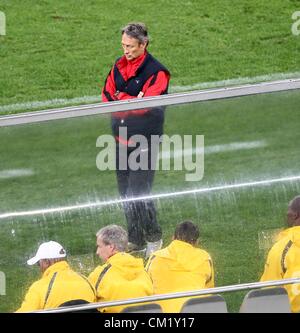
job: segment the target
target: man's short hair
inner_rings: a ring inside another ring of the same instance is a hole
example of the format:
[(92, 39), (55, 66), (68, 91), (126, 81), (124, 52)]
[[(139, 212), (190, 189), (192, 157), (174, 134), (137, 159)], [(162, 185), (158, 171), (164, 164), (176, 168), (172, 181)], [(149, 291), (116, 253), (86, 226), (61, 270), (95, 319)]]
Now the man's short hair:
[(148, 44), (149, 42), (149, 40), (147, 28), (145, 24), (143, 23), (130, 23), (123, 27), (121, 31), (123, 36), (124, 33), (132, 38), (134, 38), (138, 40), (140, 44)]
[(197, 225), (190, 221), (185, 221), (178, 224), (175, 230), (174, 237), (174, 239), (186, 242), (192, 245), (196, 243), (200, 235), (199, 229)]
[(126, 230), (121, 227), (122, 226), (114, 225), (109, 225), (100, 229), (96, 234), (97, 238), (100, 238), (105, 245), (114, 245), (119, 252), (123, 252), (127, 250), (128, 242), (128, 236)]

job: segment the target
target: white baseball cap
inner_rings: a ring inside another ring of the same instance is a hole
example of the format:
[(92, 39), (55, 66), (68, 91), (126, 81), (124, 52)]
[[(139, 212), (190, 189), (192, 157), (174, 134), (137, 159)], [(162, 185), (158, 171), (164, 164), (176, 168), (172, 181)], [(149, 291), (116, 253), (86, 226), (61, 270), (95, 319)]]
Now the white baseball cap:
[(50, 241), (48, 242), (42, 243), (39, 247), (37, 252), (35, 256), (27, 261), (27, 265), (32, 265), (36, 264), (39, 260), (44, 259), (53, 259), (66, 257), (66, 252), (62, 246), (58, 243), (54, 241)]

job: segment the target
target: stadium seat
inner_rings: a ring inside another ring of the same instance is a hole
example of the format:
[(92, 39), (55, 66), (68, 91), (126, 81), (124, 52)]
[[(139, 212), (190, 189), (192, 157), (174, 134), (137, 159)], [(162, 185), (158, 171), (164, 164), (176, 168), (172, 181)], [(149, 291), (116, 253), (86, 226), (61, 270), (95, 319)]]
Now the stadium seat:
[(225, 301), (223, 297), (219, 295), (210, 295), (208, 296), (199, 297), (195, 298), (192, 298), (186, 301), (183, 305), (180, 312), (183, 313), (227, 313), (227, 306)]
[(257, 290), (253, 290), (247, 293), (240, 308), (240, 313), (290, 313), (291, 309), (289, 300), (287, 292), (284, 287), (274, 287), (270, 288), (265, 288)]
[[(75, 306), (79, 305), (83, 305), (90, 304), (90, 303), (84, 300), (71, 300), (73, 301), (69, 301), (65, 302), (59, 306), (59, 308), (62, 307)], [(81, 309), (83, 310), (75, 311), (71, 311), (68, 313), (99, 313), (97, 309)]]
[(162, 313), (162, 309), (160, 305), (155, 303), (147, 303), (149, 304), (145, 304), (134, 306), (129, 306), (125, 308), (120, 312), (122, 313)]

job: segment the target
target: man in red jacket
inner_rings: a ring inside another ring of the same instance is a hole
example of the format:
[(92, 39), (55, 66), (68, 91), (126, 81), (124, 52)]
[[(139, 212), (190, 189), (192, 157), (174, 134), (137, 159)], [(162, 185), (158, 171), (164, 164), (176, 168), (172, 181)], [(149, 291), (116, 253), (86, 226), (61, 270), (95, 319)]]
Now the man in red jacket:
[[(119, 193), (122, 198), (146, 196), (150, 194), (155, 172), (153, 165), (155, 165), (159, 145), (151, 145), (151, 135), (161, 136), (163, 134), (164, 112), (164, 107), (112, 113), (112, 128), (116, 141), (116, 170)], [(108, 75), (102, 93), (102, 101), (115, 101), (162, 95), (167, 94), (170, 76), (170, 72), (147, 51), (149, 41), (147, 29), (143, 23), (130, 23), (122, 29), (122, 44), (124, 55), (116, 61)], [(153, 200), (137, 200), (124, 203), (124, 209), (128, 228), (129, 250), (143, 250), (147, 244), (146, 257), (162, 246), (162, 232), (156, 218), (156, 212)], [(147, 168), (132, 169), (128, 162), (128, 155), (138, 149), (140, 154), (147, 154)], [(141, 135), (146, 138), (148, 144), (145, 149), (130, 138), (135, 135)], [(126, 166), (121, 165), (121, 157), (126, 155)], [(125, 128), (127, 132), (126, 138), (123, 134)]]

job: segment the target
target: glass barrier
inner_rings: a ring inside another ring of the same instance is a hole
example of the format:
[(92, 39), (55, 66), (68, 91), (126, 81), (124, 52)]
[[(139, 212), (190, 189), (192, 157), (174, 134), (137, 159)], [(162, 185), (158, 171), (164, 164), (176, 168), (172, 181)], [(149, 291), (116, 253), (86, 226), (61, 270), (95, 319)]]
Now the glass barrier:
[[(300, 92), (284, 92), (170, 106), (165, 110), (164, 133), (151, 192), (145, 193), (148, 198), (152, 196), (156, 207), (157, 218), (163, 232), (164, 247), (169, 244), (176, 225), (183, 220), (191, 220), (199, 225), (201, 234), (199, 245), (210, 253), (213, 259), (215, 271), (215, 286), (258, 281), (263, 271), (266, 255), (278, 233), (284, 226), (288, 202), (300, 192), (299, 150)], [(96, 243), (95, 233), (104, 225), (119, 224), (126, 227), (126, 221), (118, 189), (115, 170), (99, 170), (112, 165), (115, 158), (110, 115), (99, 115), (0, 128), (0, 154), (1, 158), (0, 179), (1, 188), (0, 195), (0, 270), (5, 278), (5, 295), (0, 296), (0, 312), (14, 312), (20, 305), (28, 288), (40, 275), (38, 267), (33, 268), (26, 265), (26, 260), (34, 255), (39, 244), (44, 241), (55, 240), (63, 244), (69, 254), (69, 261), (75, 269), (87, 275), (100, 263), (95, 253)], [(225, 294), (230, 311), (238, 311), (242, 298), (242, 293)]]

